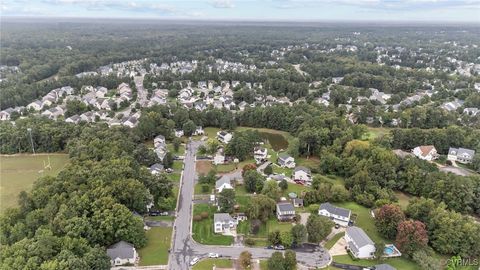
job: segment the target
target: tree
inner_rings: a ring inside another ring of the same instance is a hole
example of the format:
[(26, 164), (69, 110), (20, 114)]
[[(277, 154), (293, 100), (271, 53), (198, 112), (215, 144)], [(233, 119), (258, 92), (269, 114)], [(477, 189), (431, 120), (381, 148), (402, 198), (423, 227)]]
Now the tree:
[(185, 123), (184, 123), (182, 128), (184, 132), (185, 136), (190, 136), (194, 133), (196, 129), (196, 125), (195, 124), (192, 120), (189, 120)]
[(293, 242), (293, 240), (292, 235), (290, 231), (284, 231), (280, 233), (280, 238), (281, 242), (284, 247), (289, 248), (292, 246)]
[(282, 191), (284, 191), (288, 189), (288, 183), (284, 178), (278, 185)]
[(276, 181), (274, 180), (269, 180), (265, 182), (265, 183), (262, 190), (262, 194), (266, 195), (267, 196), (276, 201), (279, 199), (280, 195), (280, 190)]
[(167, 152), (165, 155), (163, 160), (162, 163), (163, 164), (165, 168), (172, 168), (174, 160), (173, 159), (173, 154), (172, 156), (171, 152)]
[(296, 269), (297, 261), (296, 256), (296, 252), (292, 250), (288, 250), (284, 252), (285, 264), (285, 270), (292, 270)]
[(420, 269), (429, 270), (433, 270), (442, 269), (444, 268), (443, 264), (440, 259), (435, 258), (438, 256), (435, 256), (434, 252), (428, 249), (423, 249), (417, 251), (413, 253), (412, 258), (412, 260), (416, 262), (420, 267)]
[(250, 267), (252, 258), (252, 254), (250, 252), (246, 251), (242, 251), (240, 254), (239, 259), (239, 263), (242, 268), (242, 269), (246, 269)]
[(325, 217), (316, 215), (310, 215), (307, 221), (306, 227), (308, 234), (308, 241), (313, 243), (317, 243), (321, 241), (327, 237), (330, 233), (334, 224), (331, 220)]
[(220, 193), (218, 197), (218, 204), (220, 208), (220, 211), (223, 212), (229, 213), (233, 212), (233, 208), (235, 204), (235, 191), (232, 189), (223, 189)]
[(293, 246), (299, 246), (303, 244), (307, 239), (307, 231), (306, 227), (302, 224), (297, 224), (292, 227), (291, 231)]
[(383, 254), (384, 254), (385, 244), (383, 241), (378, 241), (380, 242), (375, 242), (375, 252), (374, 256), (376, 260), (380, 260)]
[(271, 232), (270, 232), (267, 237), (267, 239), (268, 243), (275, 246), (281, 244), (281, 238), (280, 231), (276, 230)]
[(269, 270), (285, 270), (285, 260), (282, 253), (277, 251), (272, 254), (272, 255), (267, 261), (267, 266)]
[(375, 216), (375, 224), (379, 233), (388, 239), (394, 239), (397, 233), (397, 228), (400, 223), (405, 220), (405, 216), (399, 205), (388, 204), (381, 207), (377, 212)]
[(270, 163), (269, 165), (265, 167), (264, 172), (266, 175), (271, 175), (273, 172), (273, 167)]
[[(174, 151), (177, 152), (179, 151), (179, 149), (181, 142), (180, 138), (175, 137), (173, 140), (173, 143)], [(204, 147), (203, 144), (202, 146)]]
[(257, 168), (256, 164), (252, 163), (247, 163), (249, 164), (245, 164), (242, 169), (242, 176), (245, 176), (246, 172), (250, 170), (256, 170)]
[(418, 250), (422, 249), (426, 247), (428, 242), (428, 235), (426, 230), (426, 226), (422, 222), (413, 220), (408, 220), (401, 222), (398, 226), (396, 239), (395, 243), (396, 245), (402, 253), (411, 256)]
[(271, 217), (273, 216), (276, 205), (275, 201), (268, 197), (260, 194), (261, 195), (253, 196), (249, 202), (247, 210), (247, 214), (250, 219), (258, 219), (265, 222), (266, 221)]
[(248, 170), (245, 172), (244, 179), (245, 187), (246, 191), (251, 193), (256, 192), (258, 192), (262, 191), (264, 182), (265, 181), (265, 177), (263, 176), (255, 170)]

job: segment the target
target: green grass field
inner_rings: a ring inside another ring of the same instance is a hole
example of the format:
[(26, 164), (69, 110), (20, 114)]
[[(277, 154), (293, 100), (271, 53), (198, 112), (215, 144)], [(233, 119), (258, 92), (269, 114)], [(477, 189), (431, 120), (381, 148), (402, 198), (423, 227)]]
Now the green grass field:
[(391, 129), (389, 128), (379, 128), (381, 127), (376, 128), (372, 127), (368, 127), (368, 131), (367, 132), (364, 136), (363, 139), (368, 140), (372, 140), (382, 136), (389, 133)]
[(214, 265), (219, 268), (231, 268), (233, 267), (233, 263), (231, 260), (227, 259), (203, 259), (195, 265), (193, 266), (192, 270), (212, 270)]
[(198, 215), (204, 211), (209, 213), (209, 217), (200, 221), (193, 221), (192, 234), (193, 239), (198, 242), (202, 244), (211, 245), (231, 245), (233, 242), (233, 236), (226, 236), (219, 234), (214, 234), (213, 221), (213, 215), (215, 212), (215, 207), (207, 204), (198, 204), (194, 206), (193, 214)]
[[(379, 261), (375, 260), (359, 260), (353, 261), (349, 255), (341, 255), (339, 256), (334, 256), (333, 261), (340, 263), (356, 265), (363, 266), (371, 266), (383, 263), (389, 264), (397, 269), (406, 270), (420, 270), (420, 267), (412, 261), (400, 257), (396, 258), (389, 258), (383, 259)], [(332, 269), (336, 269), (333, 266)]]
[(9, 207), (13, 207), (17, 205), (17, 197), (21, 191), (26, 191), (31, 188), (35, 180), (42, 176), (52, 175), (56, 175), (59, 171), (65, 167), (69, 160), (67, 154), (53, 154), (49, 155), (50, 159), (51, 170), (47, 169), (44, 169), (44, 160), (47, 165), (48, 163), (48, 159), (47, 155), (41, 154), (35, 155), (22, 155), (0, 156), (0, 212)]
[(331, 249), (339, 239), (343, 237), (346, 234), (343, 232), (339, 233), (338, 233), (324, 244), (324, 247), (327, 249)]
[(147, 240), (147, 246), (139, 250), (140, 262), (140, 266), (153, 265), (166, 265), (168, 262), (168, 250), (170, 246), (172, 233), (172, 227), (153, 227), (146, 232)]

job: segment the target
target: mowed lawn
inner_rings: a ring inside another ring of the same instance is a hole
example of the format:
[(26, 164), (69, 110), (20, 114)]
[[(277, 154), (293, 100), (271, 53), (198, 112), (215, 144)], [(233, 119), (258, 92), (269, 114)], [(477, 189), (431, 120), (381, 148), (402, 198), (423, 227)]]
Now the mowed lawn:
[(230, 246), (233, 242), (233, 236), (226, 236), (219, 234), (215, 234), (213, 224), (214, 226), (213, 218), (216, 208), (215, 206), (211, 206), (207, 204), (196, 204), (194, 206), (193, 215), (199, 215), (203, 212), (206, 212), (210, 215), (206, 218), (200, 221), (193, 221), (192, 234), (193, 239), (198, 242), (202, 244), (211, 245), (223, 245)]
[[(51, 176), (57, 175), (60, 170), (64, 168), (69, 161), (68, 154), (53, 154), (47, 156), (46, 154), (38, 154), (36, 155), (6, 155), (0, 156), (0, 213), (9, 207), (13, 207), (17, 205), (17, 198), (21, 191), (26, 191), (30, 190), (35, 180), (42, 176), (53, 175)], [(49, 156), (51, 169), (44, 169), (44, 162), (48, 165), (48, 156)]]
[(147, 245), (143, 248), (139, 250), (140, 262), (140, 266), (155, 265), (166, 265), (168, 262), (168, 250), (170, 246), (172, 233), (172, 227), (152, 227), (150, 230), (146, 231)]
[(199, 262), (195, 265), (193, 266), (192, 270), (212, 270), (214, 265), (219, 268), (231, 268), (233, 267), (233, 263), (231, 260), (227, 259), (213, 259), (207, 258), (209, 259), (204, 259)]

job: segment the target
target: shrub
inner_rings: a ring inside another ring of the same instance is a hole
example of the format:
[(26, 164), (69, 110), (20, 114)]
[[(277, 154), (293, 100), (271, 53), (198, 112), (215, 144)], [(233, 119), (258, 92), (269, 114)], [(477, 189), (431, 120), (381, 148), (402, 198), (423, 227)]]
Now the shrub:
[(249, 246), (253, 246), (255, 243), (255, 241), (253, 239), (249, 238), (248, 238), (244, 240), (245, 245)]
[(205, 211), (203, 213), (202, 211), (200, 215), (201, 219), (205, 219), (209, 217), (209, 213)]
[(192, 221), (201, 221), (202, 220), (202, 216), (200, 215), (194, 215), (192, 219), (194, 220)]

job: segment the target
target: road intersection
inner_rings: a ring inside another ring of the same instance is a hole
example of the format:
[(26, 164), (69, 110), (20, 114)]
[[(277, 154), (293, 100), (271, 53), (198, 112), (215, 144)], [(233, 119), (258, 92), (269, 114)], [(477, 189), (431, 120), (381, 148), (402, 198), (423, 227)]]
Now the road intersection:
[[(200, 244), (194, 241), (191, 234), (194, 188), (197, 176), (195, 170), (196, 151), (203, 142), (197, 141), (192, 141), (187, 144), (182, 178), (180, 182), (180, 189), (177, 204), (176, 218), (174, 223), (173, 238), (172, 245), (169, 257), (169, 265), (168, 269), (175, 270), (182, 270), (189, 269), (190, 261), (195, 257), (203, 258), (207, 257), (208, 253), (213, 252), (220, 254), (224, 257), (238, 258), (241, 252), (246, 250), (250, 252), (255, 259), (262, 258), (269, 258), (274, 251), (270, 249), (238, 246), (213, 246)], [(314, 267), (321, 267), (327, 265), (330, 260), (330, 256), (326, 250), (319, 246), (311, 248), (303, 248), (295, 250), (297, 253), (297, 261), (305, 266)]]

